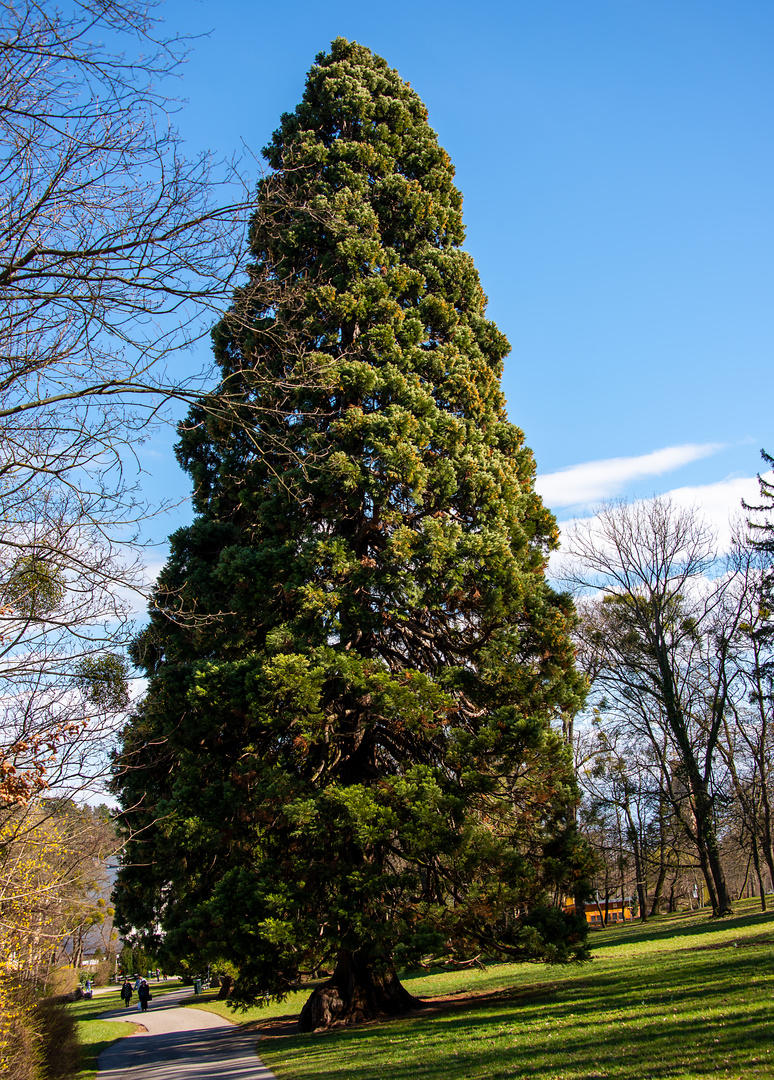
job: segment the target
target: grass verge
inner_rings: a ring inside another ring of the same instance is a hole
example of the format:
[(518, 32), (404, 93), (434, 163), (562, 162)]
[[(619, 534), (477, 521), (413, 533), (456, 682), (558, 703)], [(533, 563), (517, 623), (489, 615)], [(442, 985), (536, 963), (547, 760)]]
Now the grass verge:
[(262, 1060), (282, 1080), (319, 1080), (320, 1076), (335, 1075), (342, 1080), (495, 1080), (518, 1077), (545, 1080), (702, 1080), (720, 1076), (740, 1078), (774, 1077), (774, 912), (761, 913), (757, 902), (741, 902), (734, 917), (710, 921), (705, 913), (681, 914), (597, 932), (592, 939), (594, 959), (586, 965), (567, 968), (496, 964), (485, 969), (412, 976), (403, 980), (412, 994), (431, 999), (425, 1012), (404, 1018), (314, 1035), (295, 1034), (291, 1028), (307, 993), (281, 1004), (236, 1013), (208, 995), (192, 1004), (259, 1027), (263, 1035), (259, 1050)]
[[(69, 1006), (77, 1020), (77, 1035), (81, 1050), (81, 1066), (75, 1080), (95, 1080), (97, 1073), (97, 1060), (100, 1053), (115, 1041), (130, 1034), (135, 1031), (140, 1020), (133, 1007), (126, 1010), (128, 1017), (137, 1018), (137, 1023), (114, 1020), (104, 1020), (98, 1019), (102, 1014), (124, 1007), (117, 988), (109, 993), (96, 995), (93, 999), (78, 1001)], [(168, 990), (179, 988), (176, 984), (159, 988), (153, 983), (152, 990), (154, 999)]]
[(118, 1039), (130, 1034), (137, 1028), (135, 1024), (118, 1021), (105, 1021), (97, 1018), (102, 1014), (120, 1006), (121, 1002), (117, 989), (109, 994), (101, 994), (90, 1000), (83, 1000), (73, 1003), (70, 1007), (77, 1020), (77, 1035), (81, 1050), (81, 1066), (76, 1080), (94, 1080), (97, 1074), (97, 1058), (101, 1052)]

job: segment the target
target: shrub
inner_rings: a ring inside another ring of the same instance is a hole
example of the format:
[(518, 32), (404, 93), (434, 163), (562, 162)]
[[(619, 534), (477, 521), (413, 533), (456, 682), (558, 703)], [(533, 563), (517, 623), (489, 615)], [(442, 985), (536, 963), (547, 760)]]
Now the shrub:
[(44, 998), (37, 1006), (35, 1012), (35, 1028), (39, 1038), (40, 1074), (41, 1080), (71, 1080), (80, 1072), (80, 1047), (77, 1037), (75, 1016), (67, 1007), (68, 999), (66, 995)]

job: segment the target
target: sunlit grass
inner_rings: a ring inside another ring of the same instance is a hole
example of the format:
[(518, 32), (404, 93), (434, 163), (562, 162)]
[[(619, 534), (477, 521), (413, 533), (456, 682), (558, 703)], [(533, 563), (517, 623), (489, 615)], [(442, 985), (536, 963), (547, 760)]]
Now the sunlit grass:
[[(518, 1077), (546, 1080), (594, 1080), (600, 1078), (684, 1080), (713, 1077), (774, 1077), (774, 913), (762, 913), (753, 901), (737, 904), (737, 916), (712, 921), (703, 913), (663, 916), (648, 922), (597, 932), (592, 939), (594, 961), (579, 967), (553, 968), (531, 965), (490, 965), (485, 969), (405, 977), (406, 988), (420, 997), (459, 995), (464, 1000), (407, 1018), (313, 1035), (269, 1035), (258, 1048), (264, 1062), (282, 1080), (315, 1080), (330, 1074), (348, 1080), (401, 1080), (501, 1080)], [(279, 1005), (235, 1013), (209, 997), (197, 1004), (244, 1023), (296, 1018), (306, 993)]]

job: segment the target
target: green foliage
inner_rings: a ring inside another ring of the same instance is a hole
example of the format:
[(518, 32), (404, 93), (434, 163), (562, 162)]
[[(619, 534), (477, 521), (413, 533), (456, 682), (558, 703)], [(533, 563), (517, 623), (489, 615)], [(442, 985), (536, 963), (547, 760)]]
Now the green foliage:
[[(745, 509), (753, 513), (753, 517), (748, 523), (751, 539), (756, 548), (770, 556), (774, 554), (774, 519), (770, 516), (774, 510), (774, 483), (759, 474), (760, 502), (753, 505), (743, 504)], [(774, 457), (761, 449), (761, 456), (766, 466), (774, 470)]]
[(53, 613), (60, 605), (65, 596), (66, 588), (63, 574), (60, 568), (45, 558), (35, 555), (20, 557), (13, 566), (3, 589), (5, 603), (23, 617), (33, 620), (38, 620)]
[[(759, 556), (762, 573), (757, 619), (754, 626), (743, 627), (758, 644), (769, 647), (769, 656), (763, 667), (763, 674), (769, 685), (769, 697), (771, 701), (774, 678), (774, 662), (771, 658), (771, 646), (774, 641), (774, 484), (759, 473), (760, 502), (755, 505), (742, 504), (753, 515), (748, 522), (750, 544)], [(763, 461), (770, 469), (774, 469), (774, 457), (761, 450)]]
[(81, 688), (92, 703), (101, 710), (111, 712), (125, 708), (129, 701), (128, 684), (128, 664), (124, 658), (116, 654), (107, 653), (101, 655), (84, 657), (77, 666), (76, 684)]
[(125, 975), (146, 975), (149, 970), (155, 970), (157, 966), (157, 960), (155, 956), (148, 953), (142, 947), (135, 944), (125, 943), (119, 955), (119, 971)]
[(196, 521), (176, 534), (152, 606), (151, 625), (136, 643), (133, 658), (150, 676), (149, 696), (127, 730), (117, 783), (129, 828), (140, 828), (119, 881), (119, 910), (125, 926), (144, 927), (149, 944), (162, 923), (166, 955), (195, 964), (229, 962), (239, 970), (235, 996), (282, 995), (303, 975), (330, 964), (341, 948), (416, 962), (429, 952), (549, 955), (548, 942), (514, 934), (522, 915), (582, 877), (577, 847), (547, 858), (547, 850), (565, 830), (576, 795), (568, 755), (550, 722), (581, 702), (583, 685), (573, 666), (571, 601), (547, 588), (543, 572), (558, 529), (533, 489), (534, 460), (506, 415), (499, 380), (508, 343), (485, 315), (485, 298), (471, 257), (462, 250), (461, 197), (419, 97), (382, 59), (339, 38), (311, 69), (302, 103), (283, 119), (265, 154), (273, 171), (261, 182), (251, 229), (252, 277), (212, 335), (223, 383), (181, 428), (179, 459), (194, 481)]

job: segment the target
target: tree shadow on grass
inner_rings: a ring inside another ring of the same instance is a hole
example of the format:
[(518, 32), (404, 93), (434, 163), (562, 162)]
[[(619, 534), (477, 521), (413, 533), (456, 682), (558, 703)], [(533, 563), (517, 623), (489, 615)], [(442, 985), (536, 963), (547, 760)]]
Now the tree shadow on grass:
[(336, 1054), (335, 1071), (345, 1078), (350, 1072), (360, 1080), (415, 1080), (419, 1077), (456, 1078), (546, 1077), (559, 1075), (585, 1080), (595, 1077), (625, 1076), (631, 1080), (671, 1080), (676, 1076), (697, 1076), (734, 1069), (734, 1075), (771, 1076), (769, 1048), (774, 1044), (774, 1024), (767, 995), (758, 991), (756, 1000), (738, 1008), (743, 990), (763, 975), (774, 975), (774, 963), (766, 950), (747, 950), (725, 957), (723, 963), (691, 950), (666, 965), (649, 967), (638, 985), (636, 964), (628, 964), (620, 974), (588, 970), (575, 981), (516, 988), (464, 998), (431, 1000), (420, 1014), (310, 1037), (265, 1029), (267, 1051), (281, 1046), (283, 1060), (303, 1060), (303, 1076), (326, 1075)]

